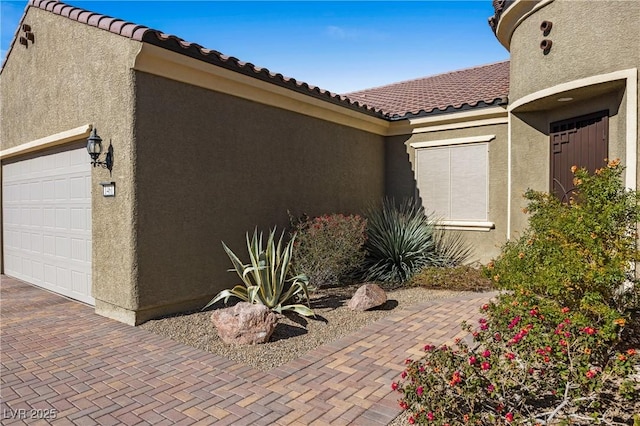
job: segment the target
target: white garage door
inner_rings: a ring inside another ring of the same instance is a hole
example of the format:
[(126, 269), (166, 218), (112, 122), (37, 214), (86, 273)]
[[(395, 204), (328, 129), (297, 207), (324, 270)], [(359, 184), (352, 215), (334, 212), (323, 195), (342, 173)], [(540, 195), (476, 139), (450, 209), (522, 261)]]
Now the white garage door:
[(86, 149), (82, 147), (44, 154), (2, 165), (3, 195), (3, 220), (4, 264), (5, 274), (89, 304), (95, 303), (91, 293), (91, 168)]

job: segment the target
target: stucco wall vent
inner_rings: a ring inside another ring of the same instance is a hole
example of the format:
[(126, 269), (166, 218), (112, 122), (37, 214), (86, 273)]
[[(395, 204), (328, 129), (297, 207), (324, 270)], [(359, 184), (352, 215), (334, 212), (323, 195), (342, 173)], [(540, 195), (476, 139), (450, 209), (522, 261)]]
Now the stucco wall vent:
[(34, 33), (31, 30), (31, 26), (27, 24), (23, 24), (21, 27), (21, 32), (23, 33), (19, 38), (19, 43), (27, 48), (28, 48), (29, 44), (29, 42), (34, 43), (35, 39)]
[(540, 30), (542, 31), (544, 36), (548, 36), (551, 31), (553, 24), (551, 21), (546, 21), (546, 20), (542, 22), (540, 26)]

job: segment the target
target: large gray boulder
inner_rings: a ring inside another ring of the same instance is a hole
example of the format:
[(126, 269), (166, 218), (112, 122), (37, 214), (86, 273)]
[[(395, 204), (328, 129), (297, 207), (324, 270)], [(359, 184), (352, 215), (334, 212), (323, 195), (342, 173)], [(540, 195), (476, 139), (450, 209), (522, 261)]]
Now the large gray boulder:
[(246, 302), (241, 302), (232, 307), (215, 310), (211, 315), (211, 319), (217, 330), (219, 336), (226, 344), (258, 344), (267, 342), (274, 331), (278, 319), (278, 315), (265, 306), (260, 304), (253, 304)]
[(377, 285), (372, 283), (367, 283), (360, 286), (348, 303), (348, 307), (357, 311), (364, 311), (382, 305), (387, 301), (387, 297), (385, 291)]

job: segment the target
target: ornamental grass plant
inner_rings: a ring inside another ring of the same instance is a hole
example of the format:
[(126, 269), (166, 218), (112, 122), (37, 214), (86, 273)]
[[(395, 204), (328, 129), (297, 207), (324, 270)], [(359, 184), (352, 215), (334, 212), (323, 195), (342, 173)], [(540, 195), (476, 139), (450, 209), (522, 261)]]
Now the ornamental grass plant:
[(416, 199), (406, 199), (398, 204), (392, 199), (385, 199), (380, 208), (370, 208), (368, 212), (367, 239), (364, 245), (367, 254), (364, 261), (364, 280), (398, 283), (405, 283), (415, 274), (423, 268), (430, 266), (453, 266), (461, 264), (469, 258), (471, 249), (459, 235), (444, 232), (437, 227), (437, 221), (427, 215), (422, 205)]

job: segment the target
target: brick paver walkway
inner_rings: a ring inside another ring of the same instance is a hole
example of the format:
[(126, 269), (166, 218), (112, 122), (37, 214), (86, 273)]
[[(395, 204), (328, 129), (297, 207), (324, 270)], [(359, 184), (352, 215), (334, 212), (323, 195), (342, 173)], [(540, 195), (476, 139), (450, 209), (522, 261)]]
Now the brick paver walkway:
[[(458, 325), (461, 320), (476, 317), (478, 306), (490, 298), (492, 294), (466, 296), (429, 302), (396, 312), (355, 334), (319, 348), (294, 361), (268, 372), (261, 372), (250, 367), (173, 341), (169, 339), (94, 314), (92, 308), (2, 275), (1, 294), (1, 367), (0, 385), (2, 424), (109, 425), (199, 425), (204, 424), (229, 425), (385, 425), (400, 413), (397, 403), (398, 394), (391, 391), (390, 384), (402, 369), (404, 359), (419, 356), (425, 343), (444, 343), (463, 335)], [(56, 418), (47, 420), (29, 418), (47, 415)]]

